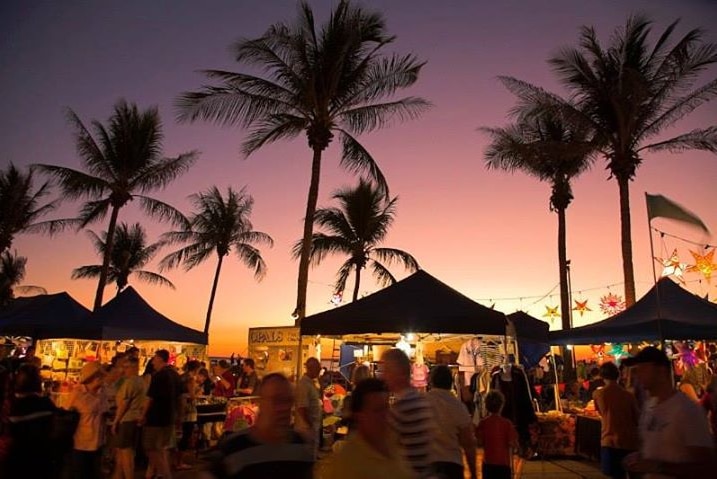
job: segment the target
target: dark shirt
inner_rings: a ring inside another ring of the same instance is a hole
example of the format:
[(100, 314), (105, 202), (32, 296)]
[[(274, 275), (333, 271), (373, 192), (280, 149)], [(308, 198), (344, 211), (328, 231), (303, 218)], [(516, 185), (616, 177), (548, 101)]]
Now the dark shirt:
[(6, 467), (7, 477), (26, 477), (29, 470), (40, 477), (48, 477), (53, 468), (53, 449), (48, 434), (51, 428), (54, 412), (56, 408), (53, 402), (47, 397), (36, 395), (30, 395), (14, 399), (10, 408), (9, 427), (12, 439)]
[(259, 383), (257, 375), (255, 371), (253, 371), (249, 374), (243, 374), (239, 384), (238, 389), (244, 389), (251, 388), (251, 392), (247, 394), (248, 393), (240, 392), (239, 395), (242, 396), (251, 396), (255, 395)]
[(172, 367), (164, 367), (152, 376), (149, 388), (147, 392), (147, 397), (152, 399), (146, 418), (146, 425), (152, 427), (165, 427), (173, 425), (177, 417), (179, 399), (182, 390), (181, 379), (178, 373)]
[(286, 478), (308, 479), (312, 478), (313, 468), (313, 449), (297, 434), (292, 432), (291, 441), (285, 444), (266, 444), (260, 443), (253, 439), (249, 429), (229, 436), (218, 445), (219, 450), (212, 462), (209, 471), (214, 479), (247, 479)]
[(201, 384), (203, 395), (210, 395), (215, 386), (213, 382), (208, 378)]

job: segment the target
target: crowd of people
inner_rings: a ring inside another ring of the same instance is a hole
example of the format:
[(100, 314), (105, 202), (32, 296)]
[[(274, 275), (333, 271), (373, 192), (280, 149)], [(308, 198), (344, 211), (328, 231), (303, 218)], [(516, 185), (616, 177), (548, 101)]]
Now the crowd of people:
[(171, 364), (168, 350), (157, 350), (141, 372), (138, 348), (131, 348), (114, 356), (109, 364), (104, 365), (97, 361), (86, 362), (80, 371), (76, 384), (60, 409), (50, 397), (53, 381), (43, 377), (40, 361), (30, 347), (23, 356), (5, 358), (0, 369), (0, 477), (77, 478), (94, 479), (104, 477), (127, 479), (135, 477), (138, 455), (146, 466), (146, 477), (171, 478), (173, 471), (190, 469), (186, 455), (195, 448), (200, 431), (197, 424), (197, 401), (199, 397), (212, 395), (223, 397), (254, 395), (259, 384), (252, 359), (243, 359), (243, 374), (235, 376), (228, 361), (222, 360), (208, 369), (205, 363), (190, 359), (180, 371)]
[[(391, 349), (382, 354), (380, 378), (364, 365), (354, 369), (342, 418), (349, 431), (345, 439), (335, 443), (331, 451), (321, 448), (323, 411), (320, 360), (311, 357), (304, 363), (305, 371), (295, 385), (281, 373), (266, 374), (260, 381), (249, 358), (239, 366), (221, 360), (209, 370), (199, 361), (188, 361), (181, 371), (169, 364), (169, 352), (158, 349), (141, 374), (137, 350), (117, 355), (108, 366), (93, 361), (85, 364), (67, 406), (78, 416), (69, 446), (64, 447), (55, 431), (65, 417), (46, 394), (37, 361), (31, 357), (2, 369), (2, 448), (0, 452), (0, 477), (87, 478), (135, 478), (137, 454), (146, 456), (145, 478), (171, 478), (175, 471), (194, 467), (184, 462), (197, 433), (197, 398), (208, 393), (226, 397), (241, 395), (257, 396), (258, 414), (251, 427), (224, 436), (210, 452), (206, 464), (195, 468), (192, 477), (219, 479), (280, 477), (330, 479), (358, 479), (379, 477), (429, 479), (478, 478), (477, 449), (482, 447), (481, 478), (512, 478), (514, 453), (519, 444), (515, 425), (501, 414), (506, 399), (497, 389), (488, 392), (484, 404), (487, 414), (476, 424), (463, 403), (453, 394), (453, 372), (445, 365), (432, 367), (427, 392), (411, 386), (411, 361), (401, 349)], [(623, 372), (614, 363), (603, 363), (591, 379), (597, 384), (591, 394), (601, 418), (601, 461), (604, 474), (617, 479), (637, 474), (646, 479), (695, 476), (716, 468), (717, 380), (713, 379), (698, 402), (675, 387), (672, 361), (660, 350), (649, 346), (622, 363)], [(633, 377), (629, 391), (621, 381), (627, 376)], [(102, 464), (110, 456), (112, 469), (103, 471)]]

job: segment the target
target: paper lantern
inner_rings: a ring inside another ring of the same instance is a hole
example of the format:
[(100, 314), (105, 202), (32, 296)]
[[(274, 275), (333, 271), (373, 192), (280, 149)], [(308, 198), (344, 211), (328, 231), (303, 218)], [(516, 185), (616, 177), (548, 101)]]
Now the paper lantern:
[(686, 263), (680, 263), (678, 254), (676, 248), (672, 253), (669, 258), (656, 258), (656, 260), (660, 262), (663, 267), (661, 277), (674, 276), (680, 281), (684, 283), (683, 274), (686, 271), (687, 265)]
[(551, 322), (556, 318), (560, 317), (559, 310), (559, 306), (552, 307), (546, 305), (546, 311), (543, 315), (544, 318), (548, 318)]
[(576, 311), (580, 313), (580, 316), (583, 316), (583, 313), (593, 311), (587, 306), (588, 300), (582, 301), (575, 300), (575, 306), (572, 311)]
[(613, 293), (609, 293), (606, 295), (601, 297), (600, 302), (600, 308), (602, 312), (610, 316), (619, 313), (625, 309), (625, 303), (622, 298), (622, 297)]
[(717, 269), (717, 264), (713, 262), (715, 250), (714, 248), (707, 253), (703, 255), (697, 252), (690, 250), (690, 252), (695, 260), (695, 264), (688, 267), (686, 271), (693, 272), (701, 272), (709, 284), (711, 280), (712, 273)]

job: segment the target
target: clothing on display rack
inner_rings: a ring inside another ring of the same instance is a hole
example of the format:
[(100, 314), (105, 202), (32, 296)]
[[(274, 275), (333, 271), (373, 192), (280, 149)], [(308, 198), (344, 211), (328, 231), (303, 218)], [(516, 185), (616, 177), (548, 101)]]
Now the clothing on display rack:
[(419, 364), (418, 362), (414, 362), (411, 367), (411, 386), (415, 388), (421, 389), (425, 389), (428, 384), (429, 370), (428, 366), (424, 363)]
[(458, 355), (457, 362), (459, 365), (459, 371), (464, 372), (464, 380), (463, 384), (469, 385), (472, 377), (474, 373), (479, 372), (479, 370), (484, 364), (481, 354), (481, 344), (482, 342), (480, 338), (474, 337), (462, 344)]
[(512, 421), (515, 426), (519, 436), (521, 449), (525, 452), (530, 447), (530, 425), (538, 421), (534, 410), (533, 403), (528, 381), (524, 371), (518, 365), (505, 364), (500, 367), (496, 367), (491, 374), (491, 389), (499, 390), (505, 398), (502, 416)]

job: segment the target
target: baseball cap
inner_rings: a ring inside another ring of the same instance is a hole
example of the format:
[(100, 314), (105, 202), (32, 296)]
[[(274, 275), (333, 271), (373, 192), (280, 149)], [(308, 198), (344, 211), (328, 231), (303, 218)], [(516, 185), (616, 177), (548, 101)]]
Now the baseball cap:
[(660, 366), (667, 367), (671, 367), (672, 363), (664, 351), (652, 346), (647, 346), (640, 351), (633, 357), (627, 358), (621, 362), (626, 366), (630, 367), (639, 364), (651, 363)]

